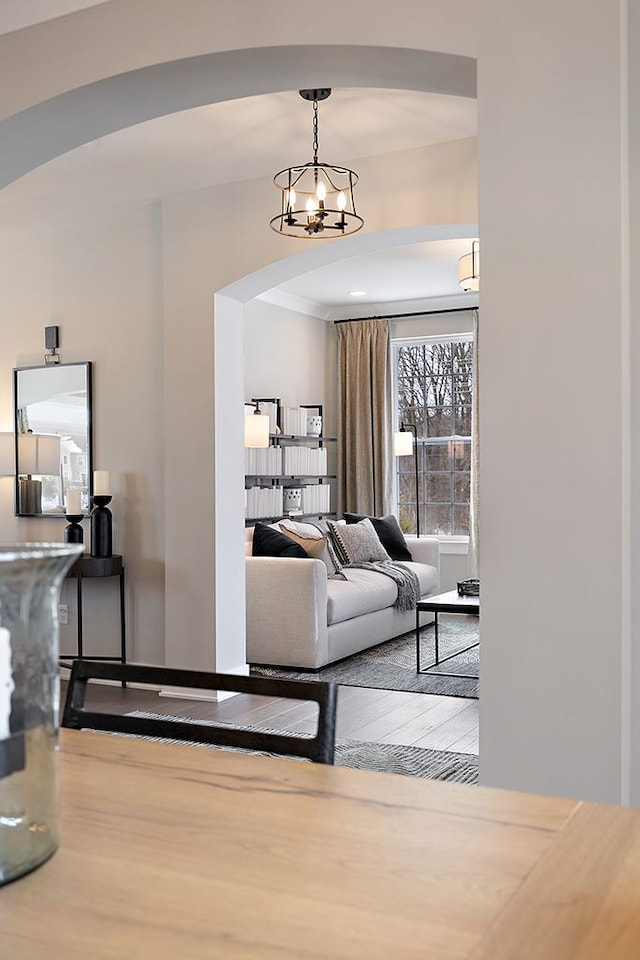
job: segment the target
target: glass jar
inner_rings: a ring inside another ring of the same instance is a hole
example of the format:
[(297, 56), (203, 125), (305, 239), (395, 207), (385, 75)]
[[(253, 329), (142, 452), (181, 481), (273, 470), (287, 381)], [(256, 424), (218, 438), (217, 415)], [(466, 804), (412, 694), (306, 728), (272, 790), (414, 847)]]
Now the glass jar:
[(26, 543), (0, 546), (0, 885), (23, 875), (43, 862), (56, 850), (58, 839), (56, 753), (59, 697), (58, 668), (58, 601), (63, 576), (83, 549), (82, 544)]

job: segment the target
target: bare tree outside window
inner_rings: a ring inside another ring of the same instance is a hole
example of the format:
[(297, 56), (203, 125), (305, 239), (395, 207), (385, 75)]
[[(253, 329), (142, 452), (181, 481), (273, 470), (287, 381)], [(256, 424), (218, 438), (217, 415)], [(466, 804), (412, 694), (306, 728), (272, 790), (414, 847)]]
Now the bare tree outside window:
[(431, 339), (395, 346), (397, 422), (415, 425), (417, 431), (418, 487), (417, 492), (413, 457), (397, 457), (398, 517), (404, 533), (416, 533), (416, 514), (420, 510), (420, 529), (428, 534), (444, 536), (467, 536), (469, 532), (472, 384), (472, 338), (465, 336), (449, 340)]

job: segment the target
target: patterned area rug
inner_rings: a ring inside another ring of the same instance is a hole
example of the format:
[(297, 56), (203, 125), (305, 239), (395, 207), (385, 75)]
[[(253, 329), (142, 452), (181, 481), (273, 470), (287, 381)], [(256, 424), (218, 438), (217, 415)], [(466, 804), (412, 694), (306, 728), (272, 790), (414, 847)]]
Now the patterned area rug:
[[(332, 681), (346, 685), (478, 699), (479, 650), (478, 645), (444, 663), (428, 674), (416, 674), (416, 655), (415, 630), (316, 671), (304, 671), (255, 665), (251, 667), (251, 673), (257, 675), (307, 680)], [(478, 640), (479, 632), (479, 618), (472, 616), (447, 615), (439, 614), (439, 637), (440, 657), (446, 656)], [(432, 623), (421, 630), (421, 665), (424, 670), (434, 660), (434, 627)], [(447, 677), (447, 673), (465, 674), (463, 678)]]
[[(473, 755), (448, 752), (408, 746), (355, 741), (336, 738), (335, 765), (340, 766), (468, 784), (476, 784), (478, 777), (478, 758)], [(185, 717), (168, 716), (142, 711), (131, 711), (127, 716), (175, 720), (185, 720)], [(210, 749), (235, 749), (212, 746), (208, 744), (195, 744)], [(220, 722), (220, 726), (236, 728), (234, 724)], [(263, 728), (267, 732), (278, 732), (272, 728)], [(180, 743), (185, 741), (173, 740), (165, 742)], [(202, 721), (190, 720), (194, 723), (206, 723)], [(157, 738), (143, 737), (150, 740)]]

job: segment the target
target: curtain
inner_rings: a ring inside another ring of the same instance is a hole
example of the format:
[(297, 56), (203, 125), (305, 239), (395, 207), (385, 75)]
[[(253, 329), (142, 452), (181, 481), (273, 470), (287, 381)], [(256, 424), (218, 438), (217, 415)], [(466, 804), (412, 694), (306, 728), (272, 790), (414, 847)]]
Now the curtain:
[(386, 515), (392, 511), (392, 460), (391, 456), (392, 406), (390, 346), (390, 327), (388, 319), (341, 322), (337, 324), (338, 406), (338, 510), (341, 515), (345, 511), (380, 516)]
[(472, 388), (471, 487), (470, 498), (468, 564), (468, 577), (479, 578), (480, 551), (479, 536), (479, 312), (476, 308), (473, 317)]

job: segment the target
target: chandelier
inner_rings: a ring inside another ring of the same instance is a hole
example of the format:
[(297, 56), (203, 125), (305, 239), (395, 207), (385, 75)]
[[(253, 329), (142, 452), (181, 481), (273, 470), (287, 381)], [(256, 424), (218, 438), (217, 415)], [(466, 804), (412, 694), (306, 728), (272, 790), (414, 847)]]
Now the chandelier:
[(289, 167), (274, 175), (274, 183), (281, 193), (281, 212), (270, 220), (270, 226), (279, 234), (304, 238), (322, 238), (330, 235), (345, 236), (355, 232), (363, 226), (364, 221), (356, 212), (353, 189), (359, 178), (356, 173), (346, 167), (323, 163), (318, 160), (318, 102), (327, 99), (331, 93), (331, 88), (305, 89), (298, 91), (302, 98), (313, 103), (313, 160), (305, 164)]

